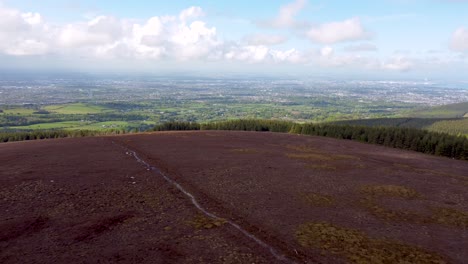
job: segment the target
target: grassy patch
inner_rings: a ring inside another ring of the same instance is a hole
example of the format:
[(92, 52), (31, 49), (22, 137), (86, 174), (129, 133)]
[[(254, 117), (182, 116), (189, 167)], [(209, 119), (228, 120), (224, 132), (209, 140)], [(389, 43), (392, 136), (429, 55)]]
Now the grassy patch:
[(245, 154), (254, 154), (259, 153), (259, 150), (251, 148), (239, 148), (235, 149), (232, 149), (231, 152)]
[(318, 152), (319, 150), (315, 148), (309, 146), (303, 145), (287, 145), (286, 148), (292, 150), (300, 152)]
[(30, 115), (34, 113), (34, 112), (38, 110), (36, 110), (28, 108), (24, 108), (20, 107), (17, 108), (3, 109), (3, 113), (8, 114), (26, 115)]
[(123, 121), (105, 121), (107, 122), (103, 122), (91, 123), (77, 127), (74, 127), (70, 129), (72, 130), (100, 130), (117, 129), (121, 129), (125, 128), (129, 126), (129, 122)]
[(360, 187), (360, 192), (368, 195), (375, 196), (379, 196), (398, 197), (408, 199), (413, 199), (421, 197), (421, 195), (416, 191), (412, 189), (403, 186), (395, 185), (368, 185)]
[(332, 160), (331, 158), (327, 156), (322, 154), (310, 153), (299, 153), (301, 154), (293, 153), (287, 153), (286, 156), (291, 159), (296, 159), (313, 161), (315, 160), (328, 161)]
[(340, 154), (332, 154), (334, 155), (329, 155), (333, 158), (331, 159), (338, 160), (360, 160), (360, 158), (352, 155)]
[(331, 206), (335, 204), (335, 198), (329, 195), (325, 195), (316, 193), (308, 193), (302, 195), (303, 200), (304, 200), (308, 203), (314, 206)]
[(223, 225), (227, 222), (225, 219), (217, 219), (209, 218), (203, 215), (199, 214), (194, 217), (194, 219), (188, 222), (192, 226), (197, 229), (210, 229), (222, 226)]
[(309, 164), (305, 166), (307, 167), (305, 168), (316, 170), (325, 170), (334, 171), (338, 168), (336, 167), (331, 165), (325, 164)]
[(32, 130), (44, 130), (57, 129), (61, 129), (79, 127), (85, 124), (87, 124), (86, 123), (78, 121), (66, 121), (62, 122), (44, 123), (30, 125), (26, 126), (21, 126), (11, 127), (11, 129)]
[(349, 262), (356, 263), (446, 263), (442, 257), (434, 253), (428, 251), (422, 248), (406, 244), (400, 242), (383, 239), (378, 239), (369, 237), (364, 233), (358, 230), (344, 228), (324, 222), (313, 222), (301, 225), (296, 233), (296, 237), (301, 246), (317, 248), (329, 253), (345, 257)]
[(367, 166), (363, 164), (357, 163), (359, 164), (356, 164), (352, 167), (362, 169), (364, 168), (367, 168)]
[(339, 160), (358, 159), (360, 158), (350, 155), (325, 153), (318, 149), (309, 146), (303, 145), (287, 145), (286, 148), (300, 153), (288, 153), (285, 155), (289, 158), (295, 159), (310, 160), (319, 160), (324, 161)]
[(43, 123), (25, 126), (21, 126), (11, 127), (11, 129), (30, 130), (51, 130), (55, 129), (74, 130), (90, 130), (97, 131), (101, 130), (118, 129), (123, 129), (127, 128), (130, 124), (129, 122), (121, 121), (114, 121), (98, 122), (94, 123), (90, 122), (72, 121), (66, 121), (62, 122)]
[(432, 217), (432, 220), (437, 223), (444, 225), (454, 226), (464, 228), (466, 229), (468, 226), (468, 213), (466, 212), (460, 211), (456, 209), (450, 208), (438, 207), (440, 208), (433, 208), (434, 213)]
[(420, 174), (427, 175), (427, 174), (453, 178), (463, 182), (463, 184), (468, 185), (468, 177), (440, 171), (428, 169), (426, 168), (419, 168), (404, 164), (398, 163), (394, 163), (393, 166), (397, 168), (403, 169)]
[(368, 197), (369, 198), (364, 198), (360, 200), (360, 204), (363, 208), (374, 216), (382, 220), (387, 221), (399, 221), (417, 223), (427, 223), (431, 222), (429, 217), (424, 216), (417, 213), (406, 210), (406, 211), (389, 209), (381, 206), (373, 199)]
[(110, 112), (113, 110), (100, 106), (81, 103), (74, 103), (72, 104), (54, 105), (46, 106), (45, 105), (44, 110), (55, 113), (62, 114), (96, 114), (101, 113)]
[(420, 213), (407, 210), (396, 210), (383, 207), (379, 205), (375, 198), (384, 196), (397, 197), (408, 199), (413, 199), (422, 197), (418, 193), (413, 190), (401, 186), (387, 185), (381, 185), (377, 186), (365, 186), (361, 188), (360, 191), (369, 195), (360, 200), (360, 205), (371, 214), (380, 219), (387, 221), (402, 221), (421, 224), (436, 224), (461, 228), (468, 228), (468, 213), (463, 211), (448, 207), (427, 207), (432, 210), (432, 214), (426, 215)]

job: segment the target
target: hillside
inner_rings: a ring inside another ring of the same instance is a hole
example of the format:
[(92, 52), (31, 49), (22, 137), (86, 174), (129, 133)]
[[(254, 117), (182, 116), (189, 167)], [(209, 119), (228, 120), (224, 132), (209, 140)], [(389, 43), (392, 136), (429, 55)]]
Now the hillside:
[(468, 102), (461, 102), (463, 103), (452, 104), (429, 108), (416, 110), (412, 111), (408, 114), (410, 117), (425, 118), (456, 118), (467, 117), (468, 111)]
[(468, 135), (468, 102), (453, 104), (424, 109), (414, 110), (405, 114), (408, 117), (394, 118), (385, 118), (365, 119), (349, 120), (333, 122), (333, 124), (366, 126), (377, 126), (400, 127), (423, 129), (434, 132), (445, 133), (456, 135)]
[(434, 132), (442, 133), (446, 133), (454, 135), (468, 135), (468, 118), (380, 118), (376, 119), (368, 119), (350, 120), (333, 122), (332, 124), (345, 125), (362, 126), (377, 127), (381, 126), (390, 127), (400, 127), (422, 129)]
[(328, 138), (274, 133), (203, 131), (199, 132), (164, 132), (91, 138), (78, 138), (6, 143), (0, 145), (0, 237), (0, 263), (65, 263), (87, 262), (152, 263), (206, 263), (375, 262), (379, 261), (425, 263), (463, 263), (468, 256), (468, 162), (349, 141)]

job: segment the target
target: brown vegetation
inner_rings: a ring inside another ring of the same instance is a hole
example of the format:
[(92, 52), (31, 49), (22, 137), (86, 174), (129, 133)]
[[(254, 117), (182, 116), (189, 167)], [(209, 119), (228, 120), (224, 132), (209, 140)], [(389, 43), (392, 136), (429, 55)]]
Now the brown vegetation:
[[(310, 263), (375, 262), (440, 262), (463, 263), (468, 257), (468, 233), (466, 229), (468, 218), (467, 162), (353, 142), (326, 138), (274, 133), (230, 132), (171, 132), (118, 136), (9, 143), (0, 145), (0, 263), (68, 263), (87, 262), (156, 263), (281, 263), (271, 252), (226, 222), (233, 222), (293, 261)], [(155, 171), (149, 171), (121, 146), (137, 152), (139, 157), (162, 171), (190, 192), (205, 209), (225, 220), (208, 217), (195, 208), (190, 199), (166, 181)]]

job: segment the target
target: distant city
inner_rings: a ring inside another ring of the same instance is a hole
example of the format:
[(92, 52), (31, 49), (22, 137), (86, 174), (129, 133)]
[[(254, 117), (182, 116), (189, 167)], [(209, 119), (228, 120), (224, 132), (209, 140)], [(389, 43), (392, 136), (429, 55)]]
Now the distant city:
[(358, 103), (365, 103), (380, 102), (432, 106), (468, 101), (468, 83), (462, 83), (446, 85), (442, 83), (423, 81), (419, 82), (411, 81), (344, 81), (264, 78), (218, 78), (174, 77), (127, 77), (84, 76), (80, 77), (42, 78), (33, 79), (18, 77), (12, 77), (0, 80), (0, 104), (7, 105), (38, 104), (57, 104), (88, 101), (97, 103), (112, 101), (134, 102), (144, 100), (159, 100), (163, 99), (208, 101), (213, 100), (253, 102), (286, 103), (295, 103), (298, 99), (305, 100), (310, 99), (314, 101), (318, 99), (329, 100), (352, 100)]

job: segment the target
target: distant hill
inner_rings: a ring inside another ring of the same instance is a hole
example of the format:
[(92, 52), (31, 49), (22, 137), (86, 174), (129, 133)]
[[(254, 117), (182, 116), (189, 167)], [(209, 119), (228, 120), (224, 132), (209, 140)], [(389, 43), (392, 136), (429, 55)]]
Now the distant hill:
[(402, 127), (409, 128), (424, 129), (429, 131), (442, 133), (446, 133), (454, 135), (468, 135), (468, 118), (379, 118), (377, 119), (368, 119), (350, 120), (333, 122), (333, 124), (346, 125), (362, 126), (377, 127)]
[(455, 118), (468, 117), (467, 112), (468, 114), (468, 102), (464, 102), (462, 103), (452, 104), (434, 107), (425, 109), (421, 109), (410, 112), (408, 116), (410, 117), (423, 118)]
[(358, 119), (360, 120), (349, 120), (333, 122), (333, 124), (367, 126), (404, 127), (410, 128), (423, 129), (435, 132), (446, 133), (456, 135), (468, 135), (468, 102), (440, 106), (424, 109), (415, 110), (409, 113), (408, 112), (408, 117), (396, 118)]
[(375, 119), (367, 119), (349, 120), (333, 122), (335, 124), (347, 125), (366, 126), (377, 126), (400, 127), (404, 127), (422, 129), (430, 126), (437, 122), (446, 121), (456, 121), (461, 119), (452, 118), (448, 119), (438, 118), (377, 118)]

